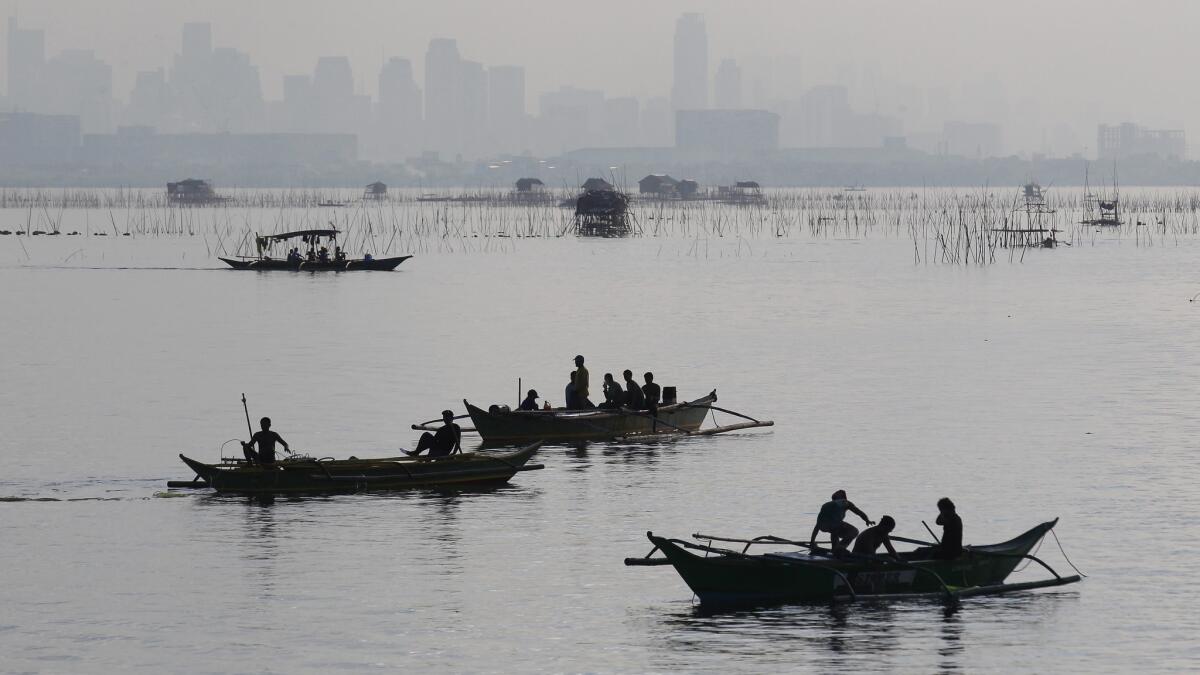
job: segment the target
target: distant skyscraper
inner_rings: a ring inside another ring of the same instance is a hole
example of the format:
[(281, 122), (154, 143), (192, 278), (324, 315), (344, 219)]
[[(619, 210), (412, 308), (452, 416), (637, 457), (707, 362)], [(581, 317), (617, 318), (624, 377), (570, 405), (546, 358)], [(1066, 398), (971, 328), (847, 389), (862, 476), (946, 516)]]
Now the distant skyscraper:
[(181, 55), (183, 59), (196, 63), (205, 61), (212, 53), (212, 32), (210, 23), (184, 23), (182, 31), (182, 46)]
[(379, 154), (383, 160), (395, 161), (411, 157), (420, 150), (418, 142), (422, 123), (422, 93), (415, 81), (411, 61), (401, 58), (391, 58), (385, 63), (380, 72), (378, 86), (377, 127)]
[(309, 75), (288, 75), (283, 77), (283, 114), (280, 123), (284, 125), (284, 131), (295, 133), (312, 132), (314, 125), (312, 120), (313, 104), (312, 83)]
[(517, 154), (526, 149), (524, 134), (526, 110), (525, 103), (525, 69), (517, 66), (495, 66), (488, 69), (488, 97), (489, 119), (493, 149), (502, 153)]
[(723, 59), (717, 69), (714, 80), (714, 107), (720, 109), (738, 109), (742, 107), (742, 74), (741, 69), (733, 59)]
[(607, 98), (604, 102), (604, 116), (603, 125), (604, 131), (601, 145), (607, 147), (632, 147), (638, 145), (639, 127), (639, 103), (637, 99), (632, 97)]
[(685, 13), (677, 20), (674, 38), (674, 62), (672, 96), (672, 105), (675, 110), (686, 109), (703, 109), (708, 107), (709, 94), (708, 73), (708, 53), (706, 29), (702, 15), (694, 13)]
[(158, 70), (137, 72), (135, 84), (130, 94), (128, 106), (123, 117), (124, 125), (159, 127), (171, 113), (171, 94), (164, 70), (160, 68)]
[(16, 18), (10, 17), (8, 21), (6, 42), (8, 102), (11, 107), (19, 110), (43, 112), (39, 94), (43, 91), (40, 86), (45, 67), (44, 34), (42, 30), (28, 30), (20, 29)]
[(462, 106), (460, 77), (461, 60), (455, 39), (438, 38), (430, 41), (425, 58), (425, 149), (453, 155), (460, 147), (458, 136), (462, 123)]
[(46, 62), (44, 76), (38, 84), (45, 92), (45, 112), (79, 116), (82, 130), (86, 133), (107, 133), (111, 131), (112, 93), (112, 69), (110, 65), (96, 58), (91, 50), (65, 50)]
[(354, 95), (354, 78), (348, 57), (340, 56), (319, 57), (315, 68), (312, 83), (313, 109), (315, 116), (316, 131), (331, 133), (358, 133), (369, 118), (369, 104), (366, 112), (359, 109), (360, 103)]
[(459, 129), (457, 152), (473, 157), (491, 152), (487, 141), (488, 131), (488, 83), (486, 71), (482, 63), (471, 61), (462, 61), (460, 65), (460, 77), (461, 125)]

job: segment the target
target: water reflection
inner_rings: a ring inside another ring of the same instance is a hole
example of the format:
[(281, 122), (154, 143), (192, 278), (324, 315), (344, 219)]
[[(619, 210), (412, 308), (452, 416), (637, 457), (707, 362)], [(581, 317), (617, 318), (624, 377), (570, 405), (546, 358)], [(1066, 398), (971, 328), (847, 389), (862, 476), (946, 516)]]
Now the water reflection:
[(865, 669), (889, 669), (935, 657), (926, 669), (949, 674), (967, 670), (968, 644), (966, 637), (968, 618), (1015, 628), (1039, 630), (1039, 625), (1053, 621), (1059, 605), (1076, 600), (1075, 593), (1046, 593), (971, 600), (968, 604), (916, 601), (815, 604), (803, 604), (766, 608), (716, 611), (694, 606), (662, 616), (643, 615), (638, 622), (646, 624), (639, 629), (650, 636), (664, 667), (678, 668), (714, 657), (753, 657), (759, 665), (770, 663), (783, 667), (795, 666), (798, 659), (820, 672), (860, 672)]

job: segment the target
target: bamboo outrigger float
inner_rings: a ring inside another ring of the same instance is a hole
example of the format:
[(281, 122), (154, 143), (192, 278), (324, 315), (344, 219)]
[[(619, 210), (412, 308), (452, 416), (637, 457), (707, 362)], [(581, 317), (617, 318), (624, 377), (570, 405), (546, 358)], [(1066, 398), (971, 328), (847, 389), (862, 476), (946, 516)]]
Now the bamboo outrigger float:
[[(757, 419), (715, 406), (718, 397), (714, 391), (696, 400), (659, 406), (656, 414), (624, 407), (607, 409), (568, 410), (562, 409), (524, 411), (495, 407), (485, 410), (463, 400), (474, 427), (462, 428), (463, 432), (478, 432), (485, 443), (500, 444), (539, 441), (553, 442), (570, 441), (637, 439), (718, 434), (741, 429), (773, 426), (774, 421)], [(699, 428), (712, 410), (742, 418), (747, 421), (703, 429)], [(435, 421), (411, 425), (414, 430), (433, 431)]]
[[(951, 560), (933, 559), (930, 547), (902, 553), (899, 561), (884, 557), (847, 554), (841, 557), (816, 555), (817, 551), (749, 554), (749, 546), (764, 544), (808, 547), (808, 543), (770, 536), (742, 539), (693, 534), (693, 538), (704, 543), (659, 537), (648, 531), (646, 536), (655, 547), (644, 558), (626, 558), (626, 566), (672, 565), (705, 606), (747, 606), (801, 602), (898, 598), (954, 599), (1064, 585), (1080, 581), (1080, 576), (1062, 576), (1028, 552), (1057, 524), (1057, 519), (1037, 526), (1008, 541), (992, 545), (966, 546), (961, 557)], [(1007, 584), (1003, 582), (1023, 559), (1038, 563), (1053, 575), (1042, 581)], [(744, 544), (740, 551), (713, 546), (712, 541)], [(924, 545), (927, 543), (893, 536), (892, 540)], [(658, 551), (666, 557), (651, 557)]]
[(224, 459), (219, 464), (206, 464), (179, 454), (180, 459), (198, 474), (193, 482), (170, 481), (168, 487), (211, 488), (219, 493), (262, 494), (357, 492), (425, 487), (460, 487), (505, 483), (518, 472), (542, 469), (544, 465), (527, 463), (542, 443), (534, 443), (516, 451), (505, 453), (462, 453), (439, 458), (405, 457), (339, 460), (301, 456), (285, 458), (271, 465), (250, 464), (240, 459)]

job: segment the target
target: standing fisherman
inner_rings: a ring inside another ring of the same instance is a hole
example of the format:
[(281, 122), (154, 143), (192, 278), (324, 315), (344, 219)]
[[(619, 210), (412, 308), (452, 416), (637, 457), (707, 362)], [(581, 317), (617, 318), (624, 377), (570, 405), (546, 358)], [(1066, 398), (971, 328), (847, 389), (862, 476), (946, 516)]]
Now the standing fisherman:
[(584, 364), (584, 357), (581, 355), (577, 355), (574, 360), (577, 367), (574, 381), (577, 404), (578, 409), (588, 409), (596, 407), (588, 398), (589, 394), (589, 373)]

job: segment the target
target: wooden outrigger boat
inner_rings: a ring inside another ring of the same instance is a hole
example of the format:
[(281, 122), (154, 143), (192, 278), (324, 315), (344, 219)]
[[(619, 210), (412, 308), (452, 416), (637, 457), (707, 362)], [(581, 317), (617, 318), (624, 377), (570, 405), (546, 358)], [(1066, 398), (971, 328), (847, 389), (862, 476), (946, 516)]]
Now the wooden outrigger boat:
[[(674, 403), (660, 406), (656, 415), (628, 408), (575, 410), (563, 409), (524, 411), (493, 408), (487, 411), (463, 400), (475, 428), (462, 430), (478, 432), (485, 443), (516, 443), (536, 440), (557, 441), (609, 440), (618, 438), (663, 435), (707, 435), (740, 429), (773, 425), (773, 421), (761, 421), (714, 406), (717, 396), (715, 391), (694, 401)], [(703, 430), (699, 428), (712, 409), (744, 418), (749, 421)], [(415, 430), (431, 430), (430, 423), (412, 425)]]
[(252, 465), (238, 459), (225, 459), (219, 464), (206, 464), (179, 454), (180, 459), (198, 474), (193, 482), (170, 481), (168, 487), (210, 487), (220, 493), (259, 494), (356, 492), (424, 487), (458, 487), (505, 483), (518, 472), (542, 469), (544, 465), (527, 463), (542, 444), (535, 443), (510, 453), (462, 453), (439, 458), (415, 457), (334, 460), (305, 457), (287, 457), (271, 466)]
[[(820, 601), (857, 600), (872, 598), (956, 598), (1003, 593), (1080, 582), (1080, 576), (1061, 576), (1029, 551), (1057, 524), (1057, 519), (1037, 526), (1008, 541), (992, 545), (968, 546), (958, 560), (931, 559), (929, 547), (903, 553), (899, 562), (885, 557), (847, 554), (838, 558), (805, 552), (748, 554), (750, 545), (767, 544), (805, 547), (809, 544), (770, 536), (749, 539), (737, 539), (694, 534), (696, 540), (710, 542), (706, 544), (646, 534), (654, 548), (644, 558), (626, 558), (625, 565), (672, 565), (705, 606), (748, 606)], [(1032, 582), (1005, 584), (1005, 580), (1023, 560), (1034, 561), (1051, 572), (1053, 578)], [(741, 551), (712, 546), (712, 541), (745, 544)], [(892, 540), (922, 544), (926, 543), (892, 536)], [(666, 557), (651, 557), (658, 551)]]
[[(254, 237), (259, 252), (259, 256), (241, 256), (237, 258), (218, 258), (234, 269), (241, 270), (342, 271), (390, 271), (412, 256), (404, 256), (385, 258), (336, 259), (333, 252), (328, 252), (328, 259), (321, 260), (316, 253), (323, 239), (328, 242), (327, 249), (332, 248), (336, 251), (336, 238), (339, 233), (336, 229), (306, 230)], [(296, 259), (272, 257), (269, 253), (273, 246), (294, 239), (300, 239), (307, 251)]]

